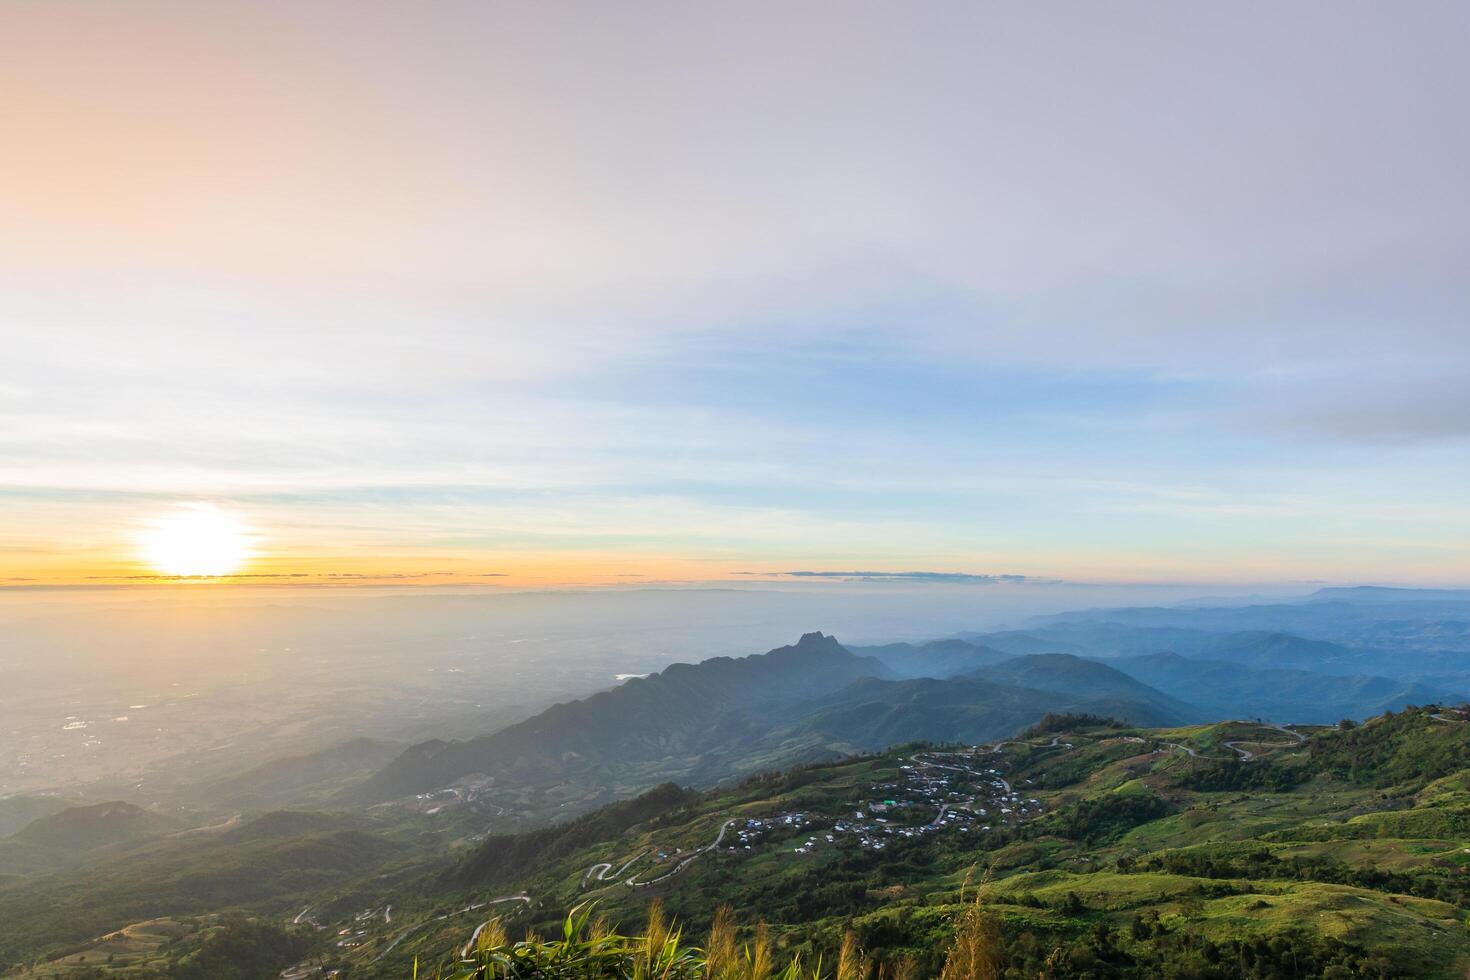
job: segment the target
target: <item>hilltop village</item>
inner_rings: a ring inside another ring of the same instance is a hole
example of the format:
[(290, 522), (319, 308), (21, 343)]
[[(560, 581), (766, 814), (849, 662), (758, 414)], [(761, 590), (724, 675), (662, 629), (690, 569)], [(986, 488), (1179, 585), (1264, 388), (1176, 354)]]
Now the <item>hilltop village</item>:
[(974, 753), (924, 753), (899, 766), (898, 779), (871, 785), (872, 797), (857, 803), (851, 811), (827, 815), (801, 811), (744, 820), (727, 852), (749, 851), (764, 843), (794, 844), (789, 851), (799, 855), (810, 854), (822, 847), (855, 844), (863, 849), (881, 850), (894, 838), (916, 838), (944, 830), (990, 832), (994, 826), (1031, 818), (1042, 813), (1042, 804), (1015, 791), (996, 768), (976, 764)]

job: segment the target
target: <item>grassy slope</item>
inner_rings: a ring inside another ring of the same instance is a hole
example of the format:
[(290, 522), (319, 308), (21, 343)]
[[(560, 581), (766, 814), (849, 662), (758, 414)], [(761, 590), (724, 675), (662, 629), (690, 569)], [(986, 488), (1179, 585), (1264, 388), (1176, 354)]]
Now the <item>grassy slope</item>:
[[(703, 929), (721, 900), (769, 919), (786, 951), (830, 952), (849, 925), (892, 952), (920, 954), (956, 911), (967, 877), (990, 868), (995, 904), (1013, 929), (1068, 939), (1104, 924), (1123, 930), (1142, 912), (1168, 927), (1220, 940), (1305, 930), (1377, 950), (1392, 950), (1398, 964), (1418, 975), (1452, 975), (1470, 959), (1462, 883), (1470, 856), (1470, 772), (1434, 775), (1446, 759), (1464, 756), (1470, 730), (1414, 713), (1371, 723), (1352, 734), (1323, 729), (1301, 746), (1275, 729), (1232, 723), (1154, 731), (1096, 728), (1007, 745), (998, 756), (1012, 784), (1046, 803), (1049, 813), (1020, 830), (982, 837), (946, 833), (879, 855), (832, 848), (797, 856), (787, 842), (765, 844), (750, 855), (706, 853), (666, 882), (648, 889), (584, 879), (589, 868), (606, 861), (616, 868), (650, 851), (688, 851), (711, 842), (723, 820), (799, 810), (845, 812), (902, 764), (903, 751), (818, 768), (709, 795), (701, 803), (579, 848), (529, 874), (483, 882), (482, 894), (524, 889), (536, 903), (513, 914), (517, 926), (549, 930), (566, 907), (593, 898), (612, 919), (637, 924), (648, 900), (656, 896), (693, 929)], [(1137, 825), (1078, 829), (1065, 818), (1080, 805), (1099, 804), (1091, 819), (1106, 822), (1107, 804), (1131, 796), (1162, 800), (1169, 812)], [(474, 912), (423, 930), (376, 967), (416, 954), (431, 960), (466, 937), (482, 916)], [(1218, 770), (1248, 773), (1285, 772), (1298, 782), (1286, 789), (1191, 789), (1191, 778)], [(1397, 767), (1345, 779), (1343, 753), (1363, 751), (1369, 740)], [(1402, 879), (1368, 883), (1338, 879), (1372, 871), (1400, 874)], [(1232, 763), (1228, 741), (1259, 754), (1252, 763)], [(1164, 741), (1195, 748), (1195, 759)], [(377, 952), (358, 953), (365, 966)]]

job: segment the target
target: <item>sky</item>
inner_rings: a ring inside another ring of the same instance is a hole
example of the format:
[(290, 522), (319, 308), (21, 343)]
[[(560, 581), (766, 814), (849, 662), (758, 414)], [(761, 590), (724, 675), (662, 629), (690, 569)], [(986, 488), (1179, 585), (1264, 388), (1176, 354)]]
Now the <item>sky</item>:
[(1470, 8), (1462, 3), (666, 3), (48, 2), (0, 6), (0, 587), (143, 585), (168, 577), (146, 544), (180, 515), (217, 514), (249, 543), (235, 582), (534, 586), (717, 582), (963, 584), (1093, 582), (1470, 584), (1470, 113)]

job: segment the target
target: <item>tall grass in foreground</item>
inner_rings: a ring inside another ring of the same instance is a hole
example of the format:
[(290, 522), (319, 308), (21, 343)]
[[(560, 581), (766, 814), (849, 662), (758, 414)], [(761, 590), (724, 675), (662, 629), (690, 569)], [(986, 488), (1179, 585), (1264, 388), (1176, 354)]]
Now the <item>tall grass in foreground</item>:
[(984, 904), (990, 890), (991, 870), (987, 868), (971, 902), (964, 903), (964, 892), (970, 887), (971, 879), (968, 874), (961, 892), (962, 910), (956, 919), (954, 936), (940, 975), (940, 980), (1001, 980), (1004, 970), (1003, 940), (998, 919)]
[[(566, 917), (559, 937), (549, 940), (534, 936), (512, 943), (500, 923), (494, 920), (481, 931), (475, 946), (463, 960), (437, 973), (436, 980), (608, 980), (902, 980), (913, 980), (913, 963), (874, 964), (860, 948), (852, 931), (845, 935), (834, 965), (792, 958), (777, 967), (768, 927), (760, 922), (750, 942), (740, 943), (732, 911), (723, 905), (717, 912), (705, 947), (686, 944), (678, 927), (669, 922), (658, 900), (650, 905), (648, 925), (642, 936), (619, 935), (587, 905), (576, 907)], [(957, 917), (955, 935), (939, 980), (999, 980), (1004, 966), (999, 925), (978, 894)]]

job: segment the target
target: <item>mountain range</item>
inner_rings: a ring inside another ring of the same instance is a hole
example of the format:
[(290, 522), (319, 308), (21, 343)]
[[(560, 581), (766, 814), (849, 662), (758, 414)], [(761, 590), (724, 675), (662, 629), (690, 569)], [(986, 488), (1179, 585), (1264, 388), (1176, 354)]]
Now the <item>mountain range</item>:
[[(1051, 712), (1075, 712), (1159, 727), (1237, 717), (1312, 724), (1365, 717), (1411, 704), (1454, 702), (1462, 688), (1454, 672), (1413, 670), (1389, 677), (1361, 669), (1395, 659), (1393, 654), (1267, 630), (1220, 632), (1177, 626), (1134, 625), (1105, 614), (1056, 618), (1029, 629), (878, 646), (843, 647), (833, 636), (809, 632), (796, 643), (761, 655), (678, 664), (580, 700), (560, 704), (518, 724), (466, 741), (433, 740), (411, 746), (376, 773), (340, 792), (337, 802), (357, 805), (433, 792), (458, 783), (516, 789), (513, 806), (532, 815), (550, 808), (579, 810), (665, 782), (708, 786), (762, 770), (882, 748), (899, 741), (974, 742), (1001, 737)], [(1430, 653), (1416, 668), (1468, 666), (1460, 653)], [(1199, 614), (1213, 618), (1221, 611), (1209, 606)], [(1137, 610), (1122, 618), (1150, 618)]]
[(1463, 701), (1463, 696), (1423, 683), (1362, 674), (1330, 675), (1303, 669), (1256, 667), (1225, 661), (1189, 658), (1172, 653), (1159, 653), (1108, 661), (1119, 670), (1172, 696), (1187, 699), (1209, 718), (1251, 717), (1274, 721), (1313, 724), (1334, 723), (1344, 718), (1358, 719), (1416, 705)]
[[(469, 777), (514, 780), (518, 786), (575, 786), (579, 803), (610, 798), (669, 780), (705, 786), (744, 773), (882, 747), (901, 740), (973, 741), (1002, 736), (1059, 708), (1105, 712), (1140, 723), (1182, 721), (1190, 711), (1174, 711), (1172, 699), (1105, 666), (1071, 657), (1012, 665), (1003, 674), (986, 675), (1010, 662), (1003, 655), (956, 641), (886, 652), (900, 665), (897, 671), (875, 656), (854, 654), (830, 636), (809, 632), (795, 644), (741, 659), (717, 658), (696, 664), (680, 664), (579, 701), (558, 705), (526, 721), (480, 738), (458, 742), (433, 741), (415, 745), (346, 797), (355, 801), (380, 801), (439, 788)], [(928, 654), (933, 656), (934, 674), (1001, 661), (956, 678), (913, 677)]]
[[(1052, 711), (1069, 711), (1115, 717), (1139, 724), (1168, 725), (1203, 718), (1201, 710), (1100, 662), (1064, 654), (1015, 657), (957, 640), (850, 651), (830, 636), (811, 632), (792, 645), (754, 656), (676, 665), (582, 700), (565, 703), (492, 734), (459, 742), (436, 740), (412, 746), (374, 776), (344, 793), (342, 802), (371, 803), (442, 789), (461, 781), (516, 785), (521, 803), (581, 807), (669, 781), (706, 786), (747, 773), (882, 748), (899, 741), (974, 742), (1004, 736)], [(896, 667), (874, 655), (875, 650), (892, 659)]]

